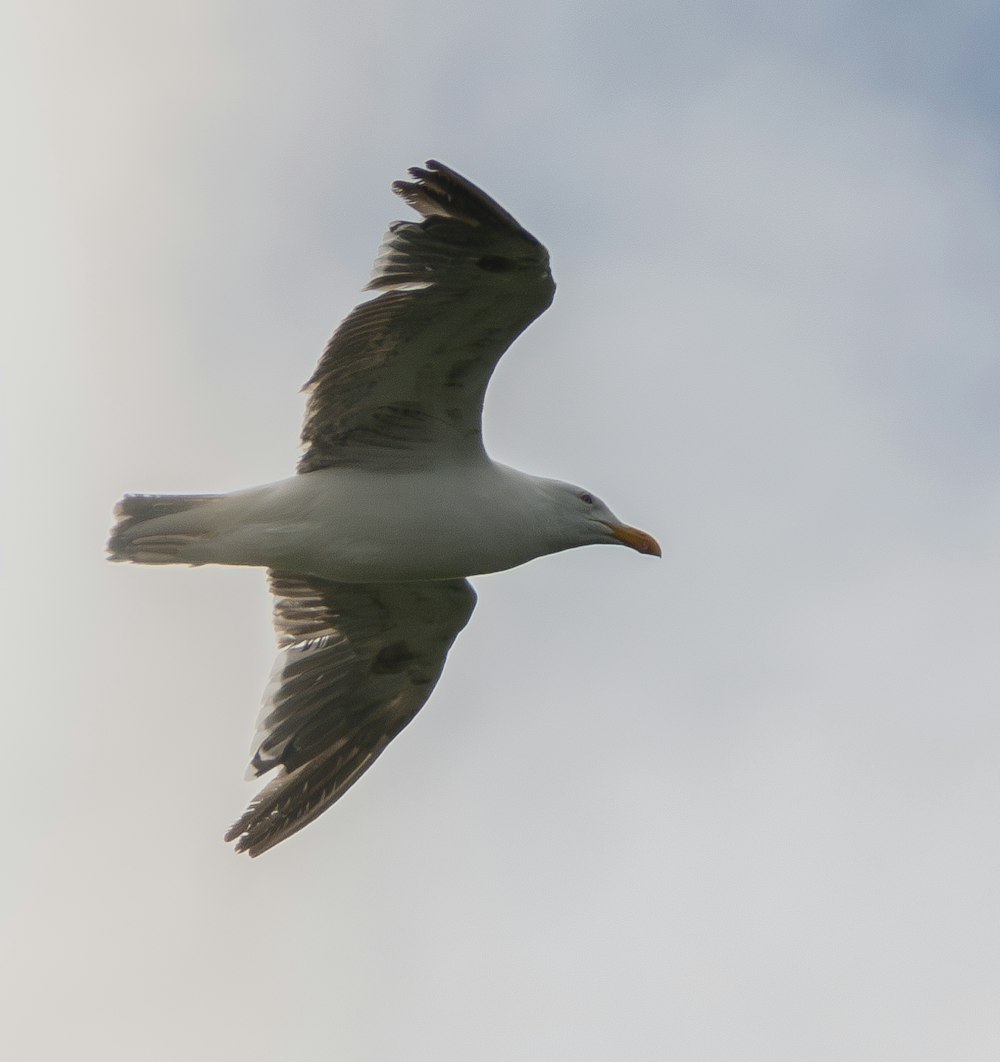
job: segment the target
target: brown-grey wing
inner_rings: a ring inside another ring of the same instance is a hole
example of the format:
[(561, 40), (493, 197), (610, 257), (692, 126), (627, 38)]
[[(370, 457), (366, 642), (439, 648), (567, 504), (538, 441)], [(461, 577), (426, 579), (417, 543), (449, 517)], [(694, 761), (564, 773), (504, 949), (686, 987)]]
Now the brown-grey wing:
[(297, 471), (308, 472), (331, 466), (361, 466), (391, 470), (427, 467), (467, 450), (482, 450), (481, 415), (486, 387), (497, 362), (516, 337), (551, 303), (555, 289), (545, 248), (484, 192), (441, 163), (429, 160), (424, 168), (411, 168), (412, 182), (395, 181), (392, 189), (424, 216), (420, 222), (394, 222), (386, 235), (368, 288), (380, 294), (357, 307), (336, 330), (306, 388), (309, 397), (302, 437), (304, 449)]
[(274, 620), (281, 650), (265, 694), (250, 769), (254, 776), (279, 771), (227, 833), (226, 841), (237, 840), (236, 849), (257, 856), (308, 824), (343, 795), (423, 706), (440, 676), (449, 649), (473, 611), (477, 595), (466, 580), (400, 584), (358, 584), (338, 583), (271, 571), (268, 578), (275, 597)]

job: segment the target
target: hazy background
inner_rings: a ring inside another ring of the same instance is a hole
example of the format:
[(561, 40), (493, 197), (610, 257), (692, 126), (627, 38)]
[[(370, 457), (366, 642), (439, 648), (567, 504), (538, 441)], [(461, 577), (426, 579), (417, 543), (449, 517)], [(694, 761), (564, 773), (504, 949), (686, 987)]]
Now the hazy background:
[[(7, 4), (0, 56), (7, 135), (2, 407), (4, 687), (3, 1041), (17, 1060), (337, 1059), (348, 1062), (666, 1059), (699, 1062), (992, 1061), (1000, 1056), (1000, 492), (1000, 165), (1000, 26), (994, 2), (842, 3), (594, 2), (132, 3)], [(255, 791), (240, 779), (273, 648), (265, 583), (259, 572), (111, 567), (102, 558), (113, 503), (125, 491), (222, 491), (282, 477), (294, 467), (304, 382), (337, 321), (354, 305), (387, 221), (408, 214), (387, 185), (427, 157), (439, 157), (483, 185), (551, 248), (557, 301), (501, 364), (487, 405), (487, 442), (499, 460), (583, 483), (664, 543), (662, 563), (621, 550), (583, 549), (477, 582), (481, 603), (428, 707), (336, 809), (258, 862), (235, 857), (220, 837)]]

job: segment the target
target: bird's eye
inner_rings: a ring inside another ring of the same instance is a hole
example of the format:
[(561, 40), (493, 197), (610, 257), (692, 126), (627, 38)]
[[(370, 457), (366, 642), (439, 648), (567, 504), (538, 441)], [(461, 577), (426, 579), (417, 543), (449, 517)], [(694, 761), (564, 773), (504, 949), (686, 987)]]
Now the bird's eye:
[(594, 502), (594, 498), (590, 493), (584, 492), (579, 495), (581, 501), (588, 505), (592, 505)]

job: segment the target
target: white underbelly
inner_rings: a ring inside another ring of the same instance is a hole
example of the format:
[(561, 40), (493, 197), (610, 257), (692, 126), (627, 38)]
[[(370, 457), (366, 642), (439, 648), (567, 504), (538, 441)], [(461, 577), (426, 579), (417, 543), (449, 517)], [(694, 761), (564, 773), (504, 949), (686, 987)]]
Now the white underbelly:
[(410, 474), (386, 478), (341, 470), (317, 472), (227, 496), (220, 500), (218, 533), (201, 544), (196, 562), (257, 565), (345, 582), (414, 581), (454, 578), (508, 569), (541, 554), (536, 536), (527, 535), (523, 520), (510, 520), (510, 508), (500, 496), (468, 497), (461, 478), (443, 490), (439, 479)]

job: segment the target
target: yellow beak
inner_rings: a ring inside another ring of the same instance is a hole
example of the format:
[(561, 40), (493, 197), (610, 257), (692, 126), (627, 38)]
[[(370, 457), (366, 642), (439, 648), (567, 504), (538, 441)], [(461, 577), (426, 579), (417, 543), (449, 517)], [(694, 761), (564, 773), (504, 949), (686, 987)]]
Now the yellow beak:
[(651, 535), (636, 528), (627, 525), (613, 524), (607, 524), (608, 528), (615, 539), (627, 546), (641, 553), (661, 557), (662, 553), (659, 544)]

